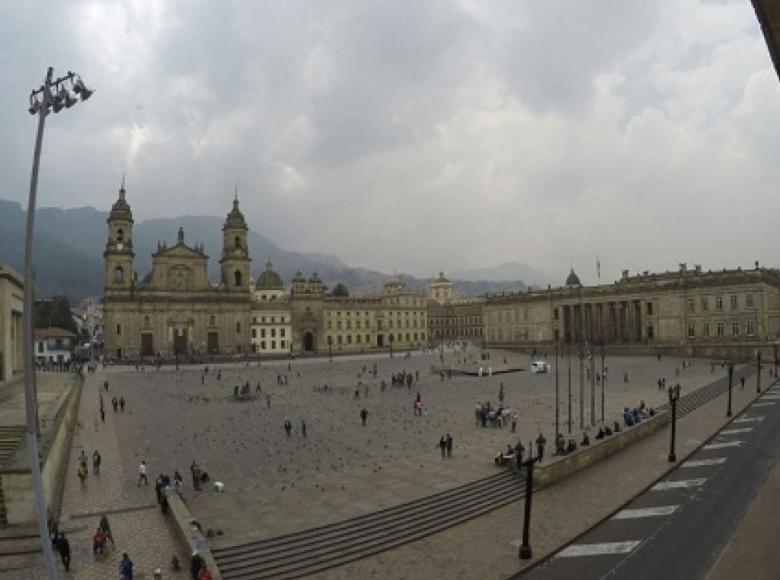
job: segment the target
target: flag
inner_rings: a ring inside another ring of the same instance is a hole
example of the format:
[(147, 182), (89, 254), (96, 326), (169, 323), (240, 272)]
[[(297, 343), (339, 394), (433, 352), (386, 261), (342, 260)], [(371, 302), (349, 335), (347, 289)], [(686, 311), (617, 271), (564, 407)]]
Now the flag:
[(597, 254), (596, 262), (597, 272), (597, 276), (600, 284), (600, 260), (598, 255)]

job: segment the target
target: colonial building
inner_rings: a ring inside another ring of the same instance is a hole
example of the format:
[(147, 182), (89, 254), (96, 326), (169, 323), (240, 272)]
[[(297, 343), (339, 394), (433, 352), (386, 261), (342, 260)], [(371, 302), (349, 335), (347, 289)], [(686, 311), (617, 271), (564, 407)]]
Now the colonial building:
[(56, 365), (66, 365), (70, 363), (75, 349), (78, 343), (78, 336), (74, 333), (59, 327), (49, 327), (47, 328), (38, 328), (34, 330), (35, 356), (36, 363), (43, 366), (55, 364)]
[(14, 378), (15, 374), (20, 373), (23, 369), (23, 342), (22, 317), (24, 300), (22, 278), (6, 265), (0, 262), (0, 385)]
[(441, 272), (439, 276), (431, 281), (428, 290), (428, 333), (431, 341), (436, 342), (460, 340), (468, 340), (474, 342), (481, 342), (483, 334), (483, 309), (484, 299), (475, 297), (461, 298), (455, 296), (453, 283)]
[(123, 185), (107, 219), (108, 237), (105, 252), (105, 298), (104, 311), (106, 356), (118, 359), (146, 357), (182, 357), (209, 354), (245, 354), (250, 346), (250, 314), (252, 302), (250, 259), (246, 239), (248, 228), (236, 197), (223, 227), (223, 246), (220, 261), (220, 281), (216, 284), (210, 283), (207, 273), (208, 257), (201, 246), (191, 246), (186, 243), (184, 230), (180, 227), (174, 245), (160, 244), (153, 258), (152, 270), (139, 283), (133, 269), (133, 218)]
[(252, 352), (259, 354), (280, 354), (293, 352), (292, 331), (292, 323), (289, 299), (285, 294), (284, 285), (281, 278), (272, 268), (270, 261), (255, 283), (253, 296), (251, 336)]
[(739, 351), (746, 353), (759, 347), (773, 344), (780, 339), (780, 271), (758, 267), (747, 270), (704, 271), (698, 266), (690, 270), (683, 263), (678, 271), (655, 274), (647, 272), (632, 276), (626, 271), (614, 284), (584, 287), (572, 270), (562, 288), (488, 297), (485, 307), (486, 334), (488, 346), (528, 347), (559, 342), (565, 344), (602, 344), (675, 349), (692, 354), (709, 355)]

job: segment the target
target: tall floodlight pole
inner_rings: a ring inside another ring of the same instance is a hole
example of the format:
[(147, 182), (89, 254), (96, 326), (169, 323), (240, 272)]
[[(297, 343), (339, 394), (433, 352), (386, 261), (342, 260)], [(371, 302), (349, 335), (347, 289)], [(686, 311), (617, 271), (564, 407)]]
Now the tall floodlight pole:
[(568, 369), (568, 412), (567, 417), (568, 429), (568, 433), (571, 434), (572, 430), (572, 388), (571, 349), (571, 345), (569, 344), (567, 349)]
[(28, 112), (33, 115), (38, 115), (38, 124), (31, 176), (27, 213), (25, 245), (23, 335), (25, 403), (26, 413), (26, 443), (32, 479), (36, 517), (43, 552), (46, 571), (49, 578), (54, 580), (57, 576), (47, 522), (47, 511), (41, 472), (38, 432), (38, 414), (33, 342), (33, 316), (34, 296), (33, 273), (33, 237), (39, 167), (46, 116), (52, 110), (56, 113), (75, 104), (78, 100), (70, 91), (80, 96), (83, 102), (94, 92), (85, 86), (80, 77), (72, 72), (53, 81), (53, 69), (49, 66), (43, 86), (31, 92)]
[(556, 334), (555, 341), (555, 437), (557, 437), (559, 432), (559, 367), (559, 351), (558, 338)]
[(605, 349), (604, 344), (602, 341), (601, 358), (601, 423), (604, 424), (605, 412), (604, 408), (605, 404), (605, 384), (606, 380), (605, 371)]

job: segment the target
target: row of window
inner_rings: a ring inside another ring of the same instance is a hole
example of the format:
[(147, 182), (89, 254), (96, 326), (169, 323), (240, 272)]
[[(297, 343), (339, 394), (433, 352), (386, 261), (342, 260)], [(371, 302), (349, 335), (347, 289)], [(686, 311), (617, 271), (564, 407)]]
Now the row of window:
[(457, 324), (482, 325), (482, 320), (478, 317), (468, 317), (464, 319), (462, 318), (453, 317), (435, 318), (429, 317), (429, 326), (433, 327), (440, 326), (452, 326)]
[[(269, 333), (271, 338), (277, 338), (277, 328), (271, 328)], [(284, 338), (286, 334), (286, 329), (280, 327), (278, 336), (281, 338)], [(266, 328), (260, 328), (260, 338), (266, 338)], [(253, 328), (252, 331), (252, 338), (257, 338), (257, 329)]]
[[(335, 344), (340, 345), (345, 344), (349, 345), (353, 344), (372, 344), (371, 335), (367, 334), (363, 335), (359, 334), (354, 334), (354, 343), (352, 334), (346, 335), (335, 335), (335, 341), (333, 336), (328, 335), (326, 340), (328, 344)], [(419, 341), (426, 341), (425, 332), (415, 333), (400, 333), (397, 335), (390, 333), (388, 337), (389, 342), (404, 341), (404, 335), (406, 342)]]
[(278, 323), (282, 324), (286, 323), (287, 319), (285, 316), (278, 316), (280, 317), (272, 316), (267, 316), (269, 317), (264, 316), (258, 317), (254, 316), (252, 320), (253, 324), (258, 324), (258, 320), (262, 324), (270, 323), (273, 324), (277, 323), (277, 317), (278, 319)]
[[(277, 350), (277, 340), (271, 340), (270, 342), (264, 341), (260, 341), (259, 348), (260, 351), (269, 350), (265, 347), (270, 346), (270, 350)], [(288, 344), (286, 340), (280, 340), (278, 343), (279, 349), (284, 350), (288, 349)]]
[[(727, 329), (731, 330), (729, 336), (740, 336), (743, 326), (739, 321), (732, 321), (729, 326), (724, 322), (716, 322), (713, 327), (709, 322), (702, 322), (699, 329), (700, 336), (705, 337), (713, 336), (722, 337), (726, 336)], [(755, 336), (755, 321), (749, 320), (744, 323), (744, 331), (746, 336), (750, 337)], [(697, 323), (688, 323), (687, 336), (692, 339), (697, 336)], [(710, 333), (714, 331), (714, 335)]]
[[(375, 314), (385, 314), (390, 317), (400, 317), (403, 315), (407, 318), (412, 313), (413, 317), (420, 315), (424, 316), (425, 312), (417, 310), (410, 311), (380, 311)], [(348, 310), (344, 312), (346, 318), (350, 318), (354, 312), (355, 318), (360, 318), (363, 313), (359, 311), (354, 311)], [(342, 311), (335, 311), (327, 310), (325, 313), (326, 317), (336, 316), (339, 319), (342, 315)], [(370, 318), (372, 312), (365, 312), (365, 318)]]
[[(710, 296), (703, 296), (698, 299), (699, 312), (709, 312), (711, 303)], [(728, 296), (728, 302), (730, 310), (738, 310), (740, 307), (740, 295), (734, 294)], [(755, 302), (753, 293), (748, 293), (743, 296), (744, 308), (749, 309), (755, 308)], [(724, 310), (724, 296), (714, 296), (714, 310), (717, 312)], [(689, 298), (687, 302), (687, 308), (689, 313), (695, 313), (697, 310), (697, 301), (693, 298)]]

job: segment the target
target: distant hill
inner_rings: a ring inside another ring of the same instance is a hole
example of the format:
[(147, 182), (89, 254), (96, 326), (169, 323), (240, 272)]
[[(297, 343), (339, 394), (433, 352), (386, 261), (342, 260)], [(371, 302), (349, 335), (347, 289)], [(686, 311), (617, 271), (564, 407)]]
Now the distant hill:
[(556, 286), (561, 285), (565, 279), (566, 273), (548, 272), (538, 271), (523, 263), (517, 262), (508, 262), (494, 266), (471, 269), (458, 270), (451, 273), (452, 277), (459, 280), (473, 282), (485, 281), (502, 282), (522, 280), (528, 285), (545, 287), (549, 284)]
[[(103, 294), (103, 254), (107, 234), (106, 225), (107, 213), (88, 207), (71, 209), (42, 208), (37, 211), (34, 260), (38, 296), (67, 295), (74, 304), (86, 297)], [(340, 282), (345, 284), (352, 294), (380, 293), (383, 284), (393, 277), (388, 274), (364, 268), (352, 268), (337, 257), (316, 252), (306, 253), (283, 250), (263, 236), (250, 230), (248, 241), (254, 277), (264, 269), (267, 261), (273, 262), (274, 269), (288, 282), (298, 270), (307, 275), (316, 271), (329, 288)], [(220, 232), (225, 218), (206, 216), (183, 216), (172, 218), (159, 218), (136, 222), (134, 230), (135, 269), (140, 280), (151, 270), (151, 254), (156, 251), (158, 240), (173, 243), (179, 226), (184, 227), (185, 239), (189, 244), (203, 243), (209, 259), (209, 273), (212, 280), (217, 280), (222, 240)], [(0, 199), (0, 259), (21, 273), (23, 267), (26, 214), (19, 203)], [(520, 280), (455, 280), (455, 289), (461, 296), (525, 289), (526, 285)], [(423, 290), (430, 281), (410, 276), (401, 277), (413, 289)]]

